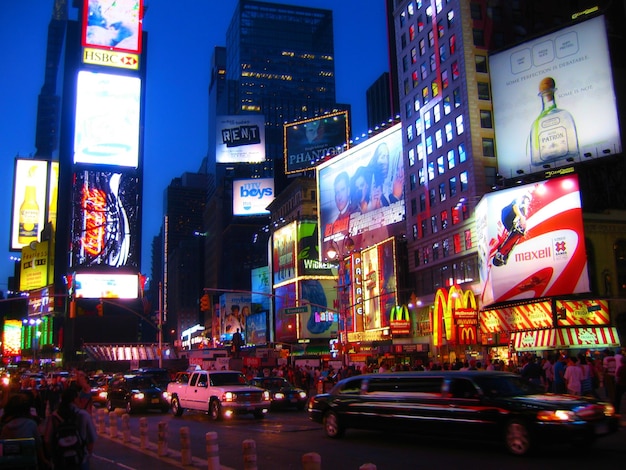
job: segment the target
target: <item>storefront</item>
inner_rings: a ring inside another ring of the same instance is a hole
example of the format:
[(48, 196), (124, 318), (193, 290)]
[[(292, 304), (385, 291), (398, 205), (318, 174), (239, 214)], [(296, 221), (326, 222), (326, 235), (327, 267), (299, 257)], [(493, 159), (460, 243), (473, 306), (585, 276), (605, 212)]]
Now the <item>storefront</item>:
[(618, 333), (616, 327), (576, 327), (572, 328), (555, 328), (540, 330), (517, 332), (512, 334), (511, 339), (512, 348), (517, 352), (537, 352), (553, 350), (602, 350), (608, 348), (616, 348), (620, 346)]

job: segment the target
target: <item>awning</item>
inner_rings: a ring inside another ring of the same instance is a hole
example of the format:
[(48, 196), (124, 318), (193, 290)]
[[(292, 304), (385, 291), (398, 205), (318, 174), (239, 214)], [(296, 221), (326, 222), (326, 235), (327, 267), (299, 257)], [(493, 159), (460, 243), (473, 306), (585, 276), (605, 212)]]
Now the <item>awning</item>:
[(515, 350), (519, 352), (574, 348), (599, 348), (618, 347), (620, 344), (618, 333), (615, 327), (582, 327), (536, 330), (521, 332), (513, 332), (511, 335), (511, 341)]

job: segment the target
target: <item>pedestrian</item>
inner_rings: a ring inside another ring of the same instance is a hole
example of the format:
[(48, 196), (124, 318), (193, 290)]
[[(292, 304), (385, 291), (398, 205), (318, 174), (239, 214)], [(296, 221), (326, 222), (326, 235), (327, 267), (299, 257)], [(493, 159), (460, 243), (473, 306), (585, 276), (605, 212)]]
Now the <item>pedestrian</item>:
[(609, 402), (614, 402), (615, 396), (615, 379), (616, 365), (615, 354), (612, 350), (606, 349), (604, 357), (602, 361), (603, 371), (603, 380), (605, 389), (606, 397)]
[(10, 439), (33, 438), (35, 441), (38, 465), (39, 470), (50, 468), (50, 463), (46, 457), (42, 438), (37, 417), (31, 413), (32, 402), (29, 396), (22, 393), (18, 393), (10, 396), (6, 404), (0, 423), (0, 439)]
[(567, 367), (566, 360), (565, 356), (559, 354), (555, 362), (554, 367), (554, 392), (558, 394), (566, 393), (566, 385), (564, 377), (565, 372)]
[(581, 394), (583, 375), (583, 371), (578, 363), (578, 359), (574, 356), (568, 358), (568, 362), (567, 367), (565, 371), (564, 377), (568, 394), (578, 396), (582, 395)]
[(543, 375), (545, 382), (545, 391), (549, 392), (553, 390), (554, 374), (554, 357), (555, 356), (551, 355), (547, 358), (543, 358), (542, 365)]
[(82, 457), (78, 467), (81, 470), (89, 470), (90, 457), (93, 452), (95, 440), (97, 436), (95, 426), (92, 419), (91, 414), (79, 406), (79, 386), (73, 384), (63, 391), (60, 404), (56, 412), (49, 416), (46, 425), (44, 436), (44, 442), (48, 453), (52, 458), (55, 469), (60, 468), (66, 469), (68, 467), (59, 451), (58, 442), (56, 441), (57, 431), (64, 423), (71, 422), (75, 422), (77, 434), (80, 438)]
[(617, 374), (615, 378), (615, 398), (613, 402), (616, 414), (620, 412), (621, 403), (623, 395), (626, 391), (626, 356), (621, 355), (620, 364)]

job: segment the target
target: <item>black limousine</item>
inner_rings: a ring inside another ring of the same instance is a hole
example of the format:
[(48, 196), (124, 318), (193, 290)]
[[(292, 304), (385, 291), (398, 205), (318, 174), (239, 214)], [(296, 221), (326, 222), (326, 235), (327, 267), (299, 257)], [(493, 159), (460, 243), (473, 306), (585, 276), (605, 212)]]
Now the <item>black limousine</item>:
[(484, 371), (435, 371), (429, 372), (400, 372), (358, 375), (341, 380), (328, 393), (318, 394), (309, 400), (307, 410), (311, 420), (323, 424), (326, 435), (332, 438), (340, 437), (348, 428), (421, 433), (425, 435), (466, 440), (470, 437), (501, 441), (511, 454), (524, 455), (542, 443), (573, 442), (584, 439), (588, 442), (618, 430), (619, 420), (612, 405), (589, 398), (544, 393), (518, 375), (506, 372)]

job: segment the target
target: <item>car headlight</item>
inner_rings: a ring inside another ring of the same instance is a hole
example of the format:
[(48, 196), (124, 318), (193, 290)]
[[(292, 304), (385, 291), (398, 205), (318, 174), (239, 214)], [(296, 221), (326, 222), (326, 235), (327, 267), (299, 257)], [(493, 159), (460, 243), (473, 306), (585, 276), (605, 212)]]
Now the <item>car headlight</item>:
[(302, 391), (301, 390), (298, 394), (301, 399), (306, 399), (307, 397), (307, 396), (306, 392)]
[(615, 409), (613, 405), (609, 403), (603, 402), (602, 404), (604, 407), (604, 415), (607, 417), (613, 417), (615, 414)]
[(232, 402), (236, 400), (236, 394), (233, 392), (225, 392), (223, 396), (223, 401), (228, 402)]
[(269, 391), (265, 390), (264, 392), (263, 390), (263, 400), (265, 401), (269, 401), (270, 399), (270, 395)]
[(109, 396), (108, 395), (106, 391), (101, 391), (98, 393), (98, 397), (102, 399), (105, 399)]
[(138, 400), (143, 400), (145, 397), (144, 393), (140, 392), (133, 394), (133, 397)]
[(576, 421), (576, 416), (574, 412), (567, 410), (542, 410), (537, 415), (537, 419), (540, 421), (555, 421), (559, 422), (570, 421)]
[(169, 393), (166, 391), (165, 390), (162, 394), (162, 397), (167, 400), (170, 398)]
[(274, 398), (277, 400), (283, 400), (285, 398), (285, 394), (281, 392), (277, 392), (274, 394)]
[(2, 385), (4, 386), (8, 386), (10, 382), (10, 378), (8, 377), (3, 377), (2, 380)]

